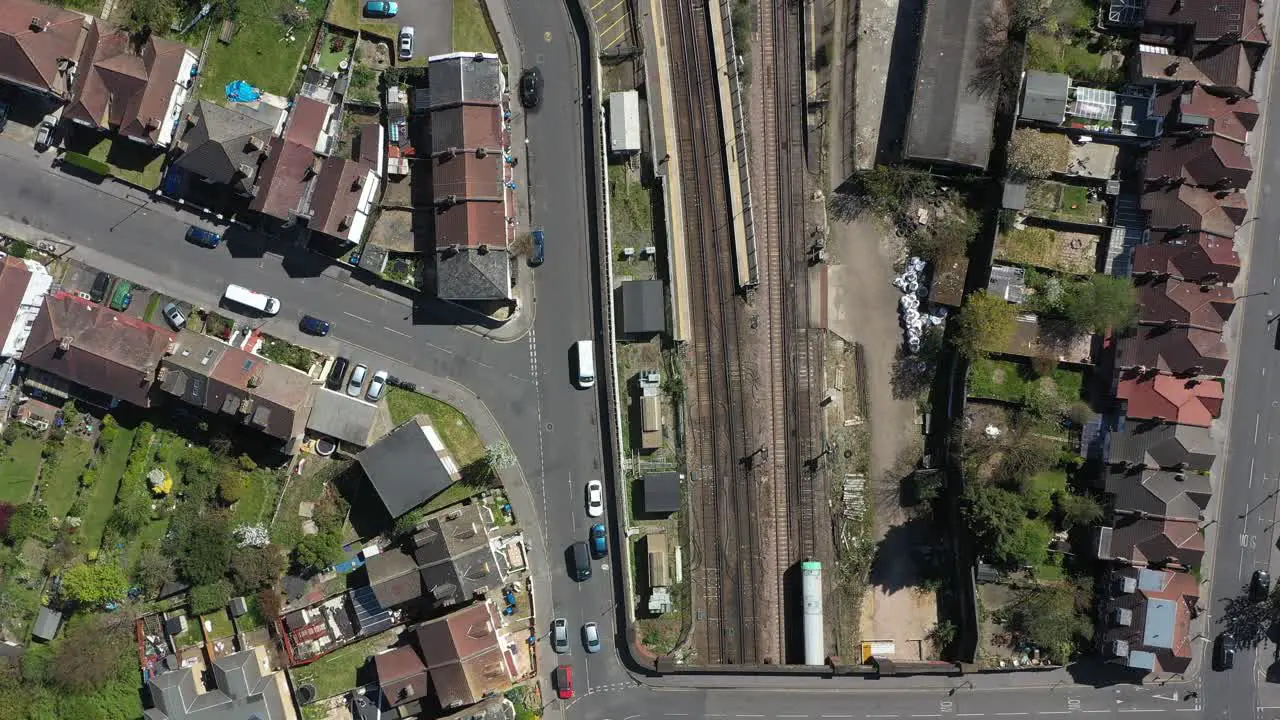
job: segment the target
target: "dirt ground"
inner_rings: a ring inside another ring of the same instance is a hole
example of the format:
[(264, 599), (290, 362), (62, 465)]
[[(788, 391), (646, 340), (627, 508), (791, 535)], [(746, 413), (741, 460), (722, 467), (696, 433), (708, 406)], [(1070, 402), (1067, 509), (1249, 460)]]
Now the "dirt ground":
[(874, 539), (877, 545), (870, 587), (862, 602), (861, 635), (864, 640), (896, 641), (899, 658), (919, 658), (921, 641), (936, 622), (936, 603), (933, 593), (919, 590), (920, 572), (915, 562), (916, 549), (928, 541), (915, 536), (928, 531), (912, 522), (900, 499), (904, 462), (908, 468), (923, 447), (915, 397), (896, 398), (891, 379), (902, 332), (898, 322), (897, 306), (900, 294), (890, 283), (902, 247), (869, 219), (847, 224), (833, 223), (827, 247), (831, 254), (829, 309), (829, 328), (850, 342), (860, 343), (864, 349), (871, 437), (869, 470), (877, 520)]
[(393, 251), (406, 252), (412, 252), (416, 249), (412, 225), (413, 217), (411, 212), (400, 210), (383, 209), (378, 219), (375, 223), (370, 233), (369, 242)]

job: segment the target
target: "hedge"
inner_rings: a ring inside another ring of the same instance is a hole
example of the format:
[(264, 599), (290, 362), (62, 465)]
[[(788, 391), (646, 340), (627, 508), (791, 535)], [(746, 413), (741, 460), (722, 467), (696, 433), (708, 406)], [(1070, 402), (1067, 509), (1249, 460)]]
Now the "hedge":
[(110, 166), (103, 162), (95, 159), (83, 154), (74, 152), (65, 152), (62, 157), (62, 161), (85, 170), (104, 176), (109, 176), (112, 174)]

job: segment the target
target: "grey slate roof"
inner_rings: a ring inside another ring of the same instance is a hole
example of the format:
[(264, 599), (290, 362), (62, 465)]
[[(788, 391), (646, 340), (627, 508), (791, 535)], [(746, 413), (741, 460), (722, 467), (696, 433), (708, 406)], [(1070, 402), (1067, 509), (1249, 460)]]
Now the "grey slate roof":
[[(256, 170), (274, 130), (275, 122), (268, 123), (269, 118), (252, 115), (233, 108), (228, 108), (206, 100), (200, 100), (192, 114), (195, 122), (183, 135), (181, 140), (186, 146), (186, 151), (175, 161), (175, 165), (217, 183), (230, 185), (240, 192), (248, 192), (254, 178), (239, 173), (237, 169), (241, 164), (247, 164)], [(249, 145), (251, 139), (257, 139), (261, 151)], [(282, 111), (263, 105), (276, 111), (276, 122)]]
[(909, 159), (924, 162), (942, 162), (981, 170), (986, 168), (993, 143), (994, 115), (994, 94), (980, 95), (972, 88), (991, 4), (991, 0), (927, 0), (910, 114), (905, 139), (905, 156)]
[(466, 300), (502, 300), (510, 297), (510, 258), (505, 249), (490, 249), (482, 253), (473, 248), (459, 248), (455, 251), (447, 250), (438, 252), (436, 274), (437, 296), (443, 299)]
[(262, 677), (256, 651), (251, 649), (221, 657), (213, 663), (212, 672), (217, 688), (197, 695), (194, 674), (190, 667), (161, 673), (151, 678), (149, 686), (153, 707), (145, 712), (147, 720), (273, 720), (285, 719), (285, 704), (274, 676)]
[(1151, 468), (1174, 468), (1185, 462), (1185, 470), (1193, 472), (1210, 470), (1216, 455), (1217, 447), (1206, 428), (1127, 420), (1122, 427), (1110, 431), (1108, 438), (1109, 448), (1106, 460), (1111, 463), (1131, 463)]
[(1066, 74), (1031, 70), (1026, 73), (1020, 117), (1026, 120), (1038, 121), (1059, 125), (1065, 121), (1070, 79)]
[(622, 315), (621, 324), (623, 333), (629, 335), (644, 335), (661, 332), (666, 329), (663, 284), (661, 280), (630, 280), (621, 282), (617, 292)]
[(34, 637), (47, 641), (52, 640), (56, 635), (61, 623), (62, 617), (62, 613), (51, 609), (47, 607), (42, 607), (32, 632)]
[(643, 476), (643, 509), (646, 514), (668, 514), (679, 510), (681, 502), (679, 472), (661, 472), (659, 473), (649, 473)]
[(428, 79), (430, 87), (430, 107), (434, 109), (460, 103), (498, 103), (502, 100), (503, 84), (500, 61), (496, 55), (485, 54), (455, 53), (431, 58), (428, 67)]
[(1109, 472), (1106, 482), (1106, 492), (1113, 496), (1114, 509), (1141, 512), (1175, 518), (1198, 520), (1211, 498), (1212, 490), (1208, 476), (1200, 473), (1142, 469), (1131, 471), (1115, 468)]
[(357, 459), (384, 506), (394, 520), (448, 488), (454, 482), (453, 477), (429, 442), (421, 426), (412, 419), (359, 454)]

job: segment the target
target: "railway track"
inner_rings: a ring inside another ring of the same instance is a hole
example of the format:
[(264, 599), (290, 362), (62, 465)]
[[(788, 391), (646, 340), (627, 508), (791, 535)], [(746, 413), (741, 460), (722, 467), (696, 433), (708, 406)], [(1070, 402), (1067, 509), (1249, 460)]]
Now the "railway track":
[(664, 0), (673, 70), (672, 86), (685, 202), (685, 232), (690, 253), (690, 293), (697, 306), (693, 313), (694, 400), (691, 457), (696, 459), (700, 514), (699, 531), (703, 570), (703, 633), (701, 649), (710, 663), (753, 663), (760, 660), (756, 632), (759, 538), (753, 526), (757, 501), (745, 471), (747, 417), (742, 395), (740, 312), (724, 161), (709, 24), (704, 3), (690, 0)]

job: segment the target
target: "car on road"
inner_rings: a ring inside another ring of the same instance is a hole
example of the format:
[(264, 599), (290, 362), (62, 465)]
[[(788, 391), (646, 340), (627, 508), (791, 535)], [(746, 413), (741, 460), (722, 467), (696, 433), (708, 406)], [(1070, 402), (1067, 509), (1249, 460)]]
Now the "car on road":
[(388, 376), (387, 371), (377, 371), (373, 376), (366, 395), (366, 399), (371, 402), (377, 402), (382, 396), (385, 390)]
[(111, 282), (111, 276), (105, 272), (99, 272), (95, 278), (90, 290), (90, 299), (96, 303), (101, 303), (105, 298)]
[(330, 323), (315, 317), (308, 315), (304, 315), (300, 321), (299, 326), (302, 331), (312, 335), (321, 336), (325, 336), (329, 334), (330, 330)]
[(569, 638), (567, 630), (567, 620), (564, 618), (558, 618), (553, 621), (551, 636), (551, 641), (553, 649), (556, 653), (567, 653), (569, 650)]
[(357, 364), (354, 369), (348, 382), (347, 391), (348, 396), (359, 397), (369, 368), (362, 364)]
[(415, 35), (415, 30), (413, 26), (405, 26), (401, 28), (398, 39), (399, 59), (403, 61), (411, 60), (413, 57), (413, 47)]
[(545, 234), (542, 228), (537, 228), (531, 232), (532, 248), (531, 255), (529, 261), (529, 265), (533, 267), (539, 266), (544, 263), (545, 255)]
[(388, 18), (395, 17), (398, 13), (398, 6), (397, 2), (385, 0), (370, 0), (364, 4), (364, 13), (366, 17), (375, 18)]
[(1234, 636), (1228, 632), (1224, 632), (1218, 636), (1215, 644), (1213, 662), (1215, 670), (1227, 670), (1232, 669), (1234, 665), (1235, 643)]
[(349, 359), (340, 356), (336, 358), (326, 381), (326, 386), (331, 390), (338, 391), (342, 386), (342, 382), (349, 365)]
[(47, 150), (52, 144), (54, 128), (52, 123), (45, 121), (38, 126), (35, 142), (35, 149), (40, 152)]
[(196, 226), (189, 226), (186, 235), (186, 240), (192, 243), (206, 248), (213, 249), (218, 247), (221, 241), (221, 237), (218, 233)]
[(540, 104), (543, 82), (542, 75), (539, 68), (532, 67), (527, 69), (522, 73), (519, 85), (519, 93), (521, 104), (528, 109), (536, 108)]
[(596, 523), (590, 528), (589, 539), (589, 544), (593, 558), (598, 559), (604, 558), (608, 552), (606, 529), (604, 523)]
[(553, 674), (553, 681), (559, 698), (565, 700), (574, 698), (574, 693), (572, 675), (572, 666), (565, 664), (557, 667)]
[(592, 480), (587, 483), (587, 514), (591, 517), (601, 517), (604, 513), (603, 483), (599, 480)]
[(598, 653), (602, 648), (597, 623), (593, 622), (587, 622), (582, 629), (582, 636), (585, 649), (589, 653)]
[(1268, 571), (1262, 570), (1255, 570), (1252, 575), (1249, 587), (1248, 595), (1251, 602), (1260, 602), (1266, 599), (1270, 593), (1271, 589), (1271, 579)]
[(163, 307), (162, 311), (165, 318), (174, 330), (179, 330), (184, 327), (187, 319), (181, 309), (176, 302), (169, 302)]

